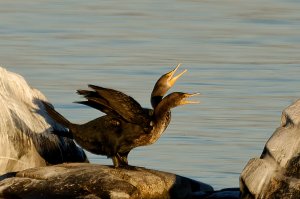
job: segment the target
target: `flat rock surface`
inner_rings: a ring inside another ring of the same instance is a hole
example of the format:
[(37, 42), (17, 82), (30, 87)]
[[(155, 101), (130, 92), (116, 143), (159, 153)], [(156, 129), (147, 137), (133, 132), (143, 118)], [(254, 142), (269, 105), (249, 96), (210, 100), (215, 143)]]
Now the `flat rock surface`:
[(189, 179), (184, 177), (169, 173), (137, 167), (115, 168), (108, 166), (84, 163), (72, 163), (68, 164), (62, 164), (53, 166), (41, 167), (29, 169), (11, 174), (0, 178), (0, 198), (77, 198), (164, 198), (201, 198), (209, 192), (213, 194), (213, 188), (209, 185)]

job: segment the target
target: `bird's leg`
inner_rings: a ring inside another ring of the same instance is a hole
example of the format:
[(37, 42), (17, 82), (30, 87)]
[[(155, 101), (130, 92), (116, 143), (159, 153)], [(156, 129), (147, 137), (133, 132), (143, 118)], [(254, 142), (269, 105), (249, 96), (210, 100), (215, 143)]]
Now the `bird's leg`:
[(120, 164), (120, 166), (127, 166), (128, 164), (128, 158), (127, 160), (128, 153), (122, 154), (121, 156), (118, 152), (117, 155), (116, 155)]
[(127, 153), (123, 153), (119, 154), (118, 152), (117, 156), (120, 162), (120, 167), (128, 170), (136, 170), (136, 168), (137, 167), (128, 165), (128, 156), (129, 152), (125, 152)]
[(125, 152), (127, 153), (123, 153), (119, 155), (120, 159), (121, 159), (122, 165), (128, 165), (128, 156), (129, 152)]
[(128, 158), (127, 160), (128, 153), (125, 153), (121, 155), (118, 152), (116, 155), (112, 156), (112, 159), (114, 167), (117, 168), (120, 166), (127, 166), (128, 164)]
[(118, 156), (117, 158), (118, 154), (114, 156), (112, 156), (112, 158), (113, 164), (115, 168), (117, 168), (121, 165), (120, 164)]
[(123, 156), (122, 159), (123, 164), (128, 165), (128, 160), (127, 156)]

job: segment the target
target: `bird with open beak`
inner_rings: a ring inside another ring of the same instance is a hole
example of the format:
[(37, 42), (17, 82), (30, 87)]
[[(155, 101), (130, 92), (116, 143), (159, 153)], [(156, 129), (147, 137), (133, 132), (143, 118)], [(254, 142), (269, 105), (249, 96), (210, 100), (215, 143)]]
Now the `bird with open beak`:
[(171, 109), (180, 105), (200, 103), (197, 101), (192, 101), (187, 99), (200, 94), (195, 92), (191, 94), (179, 92), (174, 92), (164, 97), (167, 92), (175, 83), (187, 70), (185, 70), (176, 76), (174, 76), (180, 65), (179, 63), (176, 68), (160, 77), (156, 83), (151, 94), (151, 104), (153, 109), (144, 108), (136, 101), (131, 97), (119, 91), (113, 89), (100, 87), (93, 85), (88, 86), (93, 90), (77, 90), (78, 94), (83, 95), (87, 101), (82, 101), (77, 103), (84, 104), (99, 110), (107, 115), (102, 116), (84, 124), (73, 124), (56, 111), (51, 106), (46, 103), (44, 105), (49, 115), (55, 120), (69, 129), (69, 136), (73, 138), (82, 147), (88, 151), (95, 154), (104, 155), (111, 158), (115, 167), (124, 166), (128, 165), (128, 154), (132, 149), (137, 147), (151, 144), (157, 141), (170, 123), (171, 117)]

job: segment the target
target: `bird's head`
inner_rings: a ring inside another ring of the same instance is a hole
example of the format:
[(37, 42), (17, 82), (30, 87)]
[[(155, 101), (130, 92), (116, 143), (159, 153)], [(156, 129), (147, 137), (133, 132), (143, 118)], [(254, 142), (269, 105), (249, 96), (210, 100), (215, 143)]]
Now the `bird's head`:
[(162, 98), (167, 92), (175, 83), (187, 70), (186, 69), (179, 74), (175, 76), (174, 76), (176, 72), (181, 65), (182, 64), (178, 64), (175, 69), (174, 69), (167, 73), (161, 76), (157, 81), (153, 89), (151, 96), (151, 102), (153, 107), (154, 107), (160, 102)]
[(170, 107), (173, 108), (181, 105), (190, 104), (197, 104), (201, 102), (199, 101), (193, 100), (189, 100), (189, 98), (195, 96), (200, 95), (200, 93), (189, 93), (177, 92), (173, 92), (164, 98), (163, 101), (166, 101), (167, 104), (170, 104)]
[(157, 81), (160, 82), (162, 81), (162, 84), (166, 84), (167, 88), (170, 89), (181, 76), (186, 72), (187, 72), (187, 69), (186, 69), (179, 74), (175, 76), (174, 75), (178, 69), (181, 65), (180, 62), (176, 67), (176, 68), (165, 74)]
[(170, 111), (171, 108), (175, 108), (175, 107), (187, 104), (197, 104), (201, 102), (199, 101), (193, 100), (189, 100), (189, 98), (195, 96), (200, 95), (200, 93), (188, 93), (178, 92), (174, 92), (172, 93), (171, 93), (164, 98), (163, 99), (157, 106), (154, 110), (154, 114), (159, 117), (161, 115), (162, 115), (167, 112)]

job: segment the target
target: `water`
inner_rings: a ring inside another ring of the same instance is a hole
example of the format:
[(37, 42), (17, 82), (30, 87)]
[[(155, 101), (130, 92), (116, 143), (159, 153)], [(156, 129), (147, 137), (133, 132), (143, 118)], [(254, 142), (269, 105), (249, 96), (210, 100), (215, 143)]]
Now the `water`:
[[(61, 113), (74, 122), (83, 123), (99, 116), (99, 112), (71, 102), (81, 99), (73, 92), (91, 83), (120, 90), (132, 96), (144, 106), (150, 107), (149, 96), (153, 86), (158, 77), (171, 69), (178, 63), (183, 62), (182, 68), (187, 68), (188, 72), (178, 82), (171, 91), (201, 92), (202, 96), (198, 98), (203, 104), (185, 106), (174, 109), (172, 121), (166, 132), (156, 144), (150, 146), (138, 148), (132, 151), (129, 158), (130, 164), (177, 173), (212, 185), (217, 189), (228, 187), (237, 187), (239, 175), (249, 159), (260, 155), (266, 141), (280, 123), (281, 110), (300, 97), (300, 1), (282, 0), (245, 1), (230, 0), (194, 1), (190, 0), (170, 1), (96, 1), (53, 1), (16, 0), (14, 1), (0, 1), (0, 64), (13, 71), (23, 75), (32, 86), (42, 91)], [(112, 164), (106, 158), (89, 154), (90, 161), (97, 163)]]

